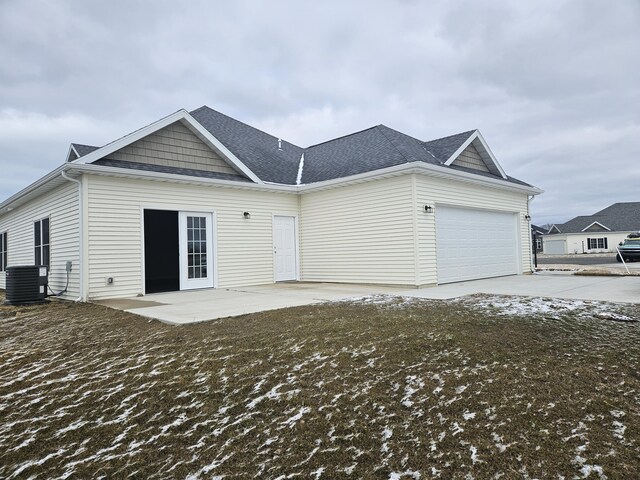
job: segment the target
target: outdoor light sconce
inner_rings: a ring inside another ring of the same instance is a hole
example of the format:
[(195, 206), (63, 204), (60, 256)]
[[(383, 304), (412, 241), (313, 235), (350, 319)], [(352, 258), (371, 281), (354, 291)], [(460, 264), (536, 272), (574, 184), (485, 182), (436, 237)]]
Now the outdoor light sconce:
[(525, 218), (527, 221), (531, 220), (531, 216), (527, 214), (526, 216), (525, 214)]
[(424, 205), (424, 209), (425, 213), (432, 213), (433, 211), (433, 206), (429, 205)]
[(250, 215), (251, 216), (249, 212), (245, 211), (244, 213), (243, 211), (243, 215), (245, 219), (250, 219)]

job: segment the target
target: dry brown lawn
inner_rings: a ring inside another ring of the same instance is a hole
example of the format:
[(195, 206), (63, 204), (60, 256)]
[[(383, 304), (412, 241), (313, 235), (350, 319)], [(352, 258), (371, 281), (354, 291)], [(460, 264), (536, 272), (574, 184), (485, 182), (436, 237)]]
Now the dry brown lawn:
[(411, 300), (394, 297), (375, 297), (274, 311), (186, 326), (171, 326), (100, 306), (55, 301), (45, 306), (0, 307), (0, 478), (435, 478), (635, 478), (640, 470), (640, 325), (636, 306), (485, 296), (453, 301)]

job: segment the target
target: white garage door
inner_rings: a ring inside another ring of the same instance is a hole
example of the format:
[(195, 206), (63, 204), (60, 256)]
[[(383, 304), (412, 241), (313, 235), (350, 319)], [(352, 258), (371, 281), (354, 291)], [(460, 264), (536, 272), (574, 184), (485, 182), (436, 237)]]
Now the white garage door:
[(543, 250), (545, 254), (566, 254), (565, 240), (545, 240), (543, 246)]
[(510, 213), (438, 206), (436, 212), (437, 275), (439, 284), (514, 274), (518, 273), (517, 215)]

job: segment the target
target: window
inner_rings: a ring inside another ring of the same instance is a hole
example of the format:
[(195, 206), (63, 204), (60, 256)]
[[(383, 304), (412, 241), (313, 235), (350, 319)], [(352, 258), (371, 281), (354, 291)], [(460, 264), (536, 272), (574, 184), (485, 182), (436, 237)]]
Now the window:
[(50, 266), (50, 252), (49, 229), (49, 218), (45, 218), (34, 223), (34, 231), (35, 261), (35, 265), (43, 265)]
[(4, 233), (0, 233), (0, 271), (5, 271), (7, 266), (8, 255), (7, 238), (7, 232), (2, 232)]
[(608, 245), (607, 238), (605, 237), (603, 238), (588, 238), (587, 241), (587, 245), (588, 249), (608, 249)]

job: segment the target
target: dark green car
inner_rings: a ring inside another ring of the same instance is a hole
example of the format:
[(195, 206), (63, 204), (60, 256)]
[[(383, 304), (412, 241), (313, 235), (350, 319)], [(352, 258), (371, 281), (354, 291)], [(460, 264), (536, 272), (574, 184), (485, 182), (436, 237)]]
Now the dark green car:
[(632, 234), (630, 234), (624, 241), (619, 244), (618, 248), (618, 252), (619, 252), (616, 256), (616, 261), (621, 262), (624, 258), (624, 261), (636, 261), (640, 260), (640, 232)]

